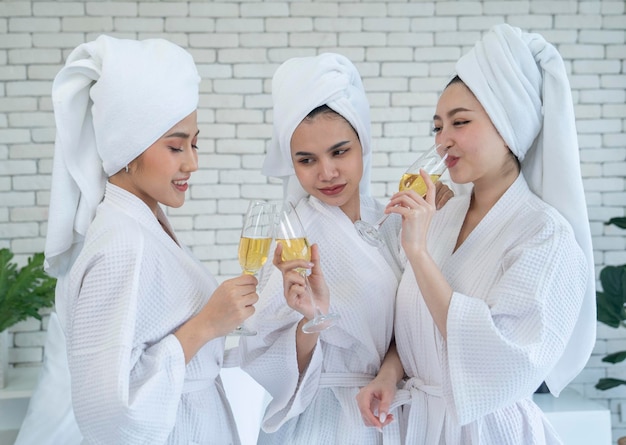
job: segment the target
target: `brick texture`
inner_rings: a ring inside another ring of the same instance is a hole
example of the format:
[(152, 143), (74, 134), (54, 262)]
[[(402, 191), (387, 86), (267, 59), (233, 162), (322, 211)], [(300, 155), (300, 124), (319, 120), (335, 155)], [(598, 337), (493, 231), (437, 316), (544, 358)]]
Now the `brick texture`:
[[(282, 185), (259, 174), (265, 147), (271, 135), (271, 74), (285, 58), (331, 51), (343, 53), (354, 61), (361, 72), (372, 106), (374, 149), (373, 191), (382, 202), (390, 195), (398, 169), (429, 141), (430, 119), (436, 98), (456, 59), (491, 25), (505, 21), (543, 35), (560, 49), (568, 66), (576, 108), (583, 176), (586, 189), (598, 273), (604, 265), (626, 263), (626, 238), (623, 232), (602, 224), (607, 218), (626, 215), (626, 3), (622, 0), (512, 0), (440, 1), (400, 2), (393, 0), (331, 0), (320, 2), (150, 1), (0, 1), (0, 247), (11, 247), (20, 263), (44, 246), (54, 134), (54, 122), (49, 94), (54, 76), (73, 47), (102, 33), (129, 38), (165, 37), (191, 50), (202, 76), (199, 116), (200, 131), (200, 169), (194, 176), (186, 205), (169, 213), (181, 237), (221, 281), (240, 272), (236, 259), (238, 232), (248, 198), (280, 199)], [(586, 369), (571, 386), (612, 409), (614, 437), (626, 434), (626, 424), (618, 412), (626, 400), (626, 390), (598, 391), (593, 387), (599, 376), (626, 376), (626, 368), (601, 362), (604, 352), (625, 345), (626, 332), (599, 325), (596, 350)], [(41, 362), (47, 314), (42, 322), (30, 319), (12, 328), (11, 362), (15, 366), (32, 366)]]

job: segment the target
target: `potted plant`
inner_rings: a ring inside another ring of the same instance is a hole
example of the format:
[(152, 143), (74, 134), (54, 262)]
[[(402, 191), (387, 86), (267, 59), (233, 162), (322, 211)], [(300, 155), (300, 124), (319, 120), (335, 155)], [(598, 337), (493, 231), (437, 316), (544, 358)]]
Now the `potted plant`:
[[(626, 327), (626, 264), (615, 266), (605, 266), (600, 273), (600, 280), (603, 291), (597, 291), (597, 320), (613, 328)], [(596, 383), (595, 387), (600, 390), (606, 390), (617, 386), (626, 384), (626, 380), (611, 378), (602, 378)], [(626, 351), (617, 351), (605, 356), (601, 361), (614, 364), (621, 362), (626, 359)], [(614, 225), (626, 230), (626, 217), (617, 217), (609, 220), (605, 225)]]
[(29, 317), (41, 320), (39, 309), (52, 306), (54, 302), (56, 279), (47, 275), (43, 268), (44, 254), (39, 252), (29, 258), (27, 264), (20, 269), (12, 260), (14, 256), (10, 249), (2, 248), (0, 252), (0, 388), (5, 387), (8, 368), (8, 338), (7, 329), (17, 323)]

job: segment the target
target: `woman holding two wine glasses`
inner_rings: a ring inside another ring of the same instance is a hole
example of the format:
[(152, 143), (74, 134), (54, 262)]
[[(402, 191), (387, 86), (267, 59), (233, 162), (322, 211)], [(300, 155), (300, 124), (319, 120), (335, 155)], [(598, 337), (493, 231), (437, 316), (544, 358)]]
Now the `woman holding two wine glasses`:
[[(360, 238), (354, 227), (354, 221), (361, 219), (376, 220), (383, 209), (369, 193), (371, 150), (369, 107), (357, 69), (345, 57), (335, 54), (323, 54), (319, 56), (290, 59), (280, 66), (273, 77), (274, 127), (273, 136), (263, 168), (264, 174), (283, 178), (285, 201), (293, 203), (311, 246), (311, 259), (283, 261), (281, 245), (261, 275), (255, 314), (245, 322), (248, 328), (257, 331), (258, 335), (241, 338), (241, 367), (266, 389), (272, 397), (265, 414), (258, 442), (279, 444), (380, 443), (380, 433), (363, 425), (354, 399), (359, 388), (373, 378), (391, 341), (394, 297), (401, 270), (397, 244), (380, 248), (372, 246)], [(313, 308), (308, 304), (306, 280), (295, 268), (310, 269), (309, 286), (324, 311), (339, 314), (340, 318), (334, 326), (319, 333), (306, 333), (301, 330), (313, 315)], [(393, 240), (398, 224), (388, 224), (382, 231), (387, 240)]]
[[(285, 261), (303, 260), (307, 262), (311, 261), (311, 249), (305, 231), (295, 210), (291, 203), (286, 203), (279, 213), (275, 213), (276, 205), (263, 201), (255, 200), (250, 202), (244, 221), (238, 252), (238, 258), (244, 274), (257, 275), (265, 263), (269, 254), (273, 235), (276, 239), (276, 246), (274, 264)], [(310, 312), (309, 321), (302, 326), (303, 332), (309, 333), (319, 332), (333, 325), (338, 318), (338, 314), (324, 312), (320, 309), (317, 297), (311, 291), (305, 267), (289, 267), (289, 263), (286, 270), (292, 270), (299, 276), (298, 280), (302, 285), (305, 303), (298, 302), (299, 307), (309, 306)], [(230, 334), (235, 335), (256, 335), (255, 331), (249, 330), (242, 325)], [(327, 295), (323, 300), (328, 301)]]
[[(371, 144), (369, 106), (358, 71), (350, 61), (341, 55), (325, 53), (318, 56), (289, 59), (280, 66), (273, 77), (274, 127), (273, 136), (263, 168), (264, 174), (283, 178), (285, 202), (291, 203), (304, 230), (289, 236), (286, 213), (275, 236), (279, 240), (292, 237), (301, 242), (297, 260), (292, 255), (294, 251), (281, 240), (260, 276), (259, 298), (254, 315), (245, 324), (247, 328), (256, 331), (257, 335), (243, 337), (240, 342), (241, 367), (273, 396), (265, 414), (259, 444), (315, 444), (344, 443), (377, 444), (382, 442), (383, 433), (363, 424), (355, 399), (359, 389), (374, 378), (391, 344), (395, 293), (403, 265), (398, 238), (399, 220), (393, 217), (378, 230), (380, 242), (370, 243), (359, 235), (354, 223), (361, 220), (374, 225), (385, 207), (370, 195)], [(310, 329), (311, 320), (322, 319), (319, 329)], [(445, 201), (448, 189), (443, 189), (439, 196)], [(306, 248), (310, 241), (310, 261)]]

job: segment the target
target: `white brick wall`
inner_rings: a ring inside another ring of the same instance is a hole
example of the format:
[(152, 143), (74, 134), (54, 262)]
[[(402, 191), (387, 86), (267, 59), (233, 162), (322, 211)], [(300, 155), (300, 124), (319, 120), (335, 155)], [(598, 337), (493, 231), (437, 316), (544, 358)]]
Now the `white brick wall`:
[[(606, 264), (626, 264), (626, 238), (623, 232), (602, 224), (607, 218), (626, 215), (626, 16), (624, 0), (500, 0), (462, 1), (332, 0), (316, 2), (280, 1), (106, 1), (0, 1), (0, 247), (12, 247), (19, 263), (44, 247), (54, 133), (54, 122), (49, 94), (53, 78), (72, 48), (103, 33), (130, 38), (165, 37), (191, 50), (203, 79), (199, 113), (201, 170), (194, 175), (188, 201), (183, 208), (168, 212), (181, 237), (220, 280), (239, 273), (236, 255), (239, 229), (247, 198), (279, 199), (282, 187), (259, 174), (265, 146), (271, 135), (271, 74), (288, 57), (338, 51), (352, 59), (362, 74), (372, 107), (374, 146), (374, 193), (383, 200), (393, 191), (396, 178), (404, 165), (429, 141), (430, 118), (440, 87), (451, 72), (454, 63), (491, 24), (505, 22), (542, 34), (560, 48), (567, 64), (576, 105), (582, 166), (590, 214), (597, 270)], [(626, 422), (620, 422), (620, 409), (626, 409), (626, 386), (603, 393), (593, 387), (599, 376), (626, 376), (626, 365), (605, 365), (600, 360), (605, 352), (626, 346), (626, 332), (599, 325), (597, 346), (587, 367), (572, 386), (612, 408), (615, 438), (626, 434)], [(40, 363), (47, 317), (45, 311), (43, 323), (30, 319), (12, 328), (11, 361), (18, 367)]]

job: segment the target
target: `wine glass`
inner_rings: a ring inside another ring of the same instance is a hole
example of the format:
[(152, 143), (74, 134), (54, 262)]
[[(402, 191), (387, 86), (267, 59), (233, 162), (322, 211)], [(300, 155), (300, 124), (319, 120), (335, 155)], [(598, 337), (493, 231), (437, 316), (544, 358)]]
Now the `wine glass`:
[[(268, 258), (270, 247), (273, 237), (273, 233), (275, 214), (275, 205), (263, 201), (256, 200), (250, 202), (243, 223), (238, 251), (238, 258), (243, 274), (256, 275), (262, 267)], [(256, 332), (252, 331), (241, 325), (231, 332), (231, 335), (256, 335)]]
[[(298, 259), (302, 259), (310, 261), (311, 255), (310, 246), (303, 227), (294, 207), (292, 203), (286, 203), (281, 210), (278, 222), (276, 235), (276, 242), (282, 245), (281, 260), (286, 261)], [(314, 317), (301, 327), (304, 333), (312, 333), (319, 332), (334, 325), (336, 321), (340, 318), (339, 314), (333, 313), (323, 314), (316, 301), (309, 283), (307, 275), (307, 270), (303, 268), (298, 268), (297, 270), (304, 278), (306, 291), (309, 295), (310, 301), (314, 311)]]
[[(419, 173), (422, 168), (430, 177), (433, 183), (436, 183), (447, 168), (445, 162), (448, 153), (442, 154), (439, 153), (440, 144), (435, 144), (426, 151), (404, 172), (399, 183), (399, 191), (411, 189), (423, 197), (427, 191), (426, 185)], [(355, 226), (360, 236), (369, 243), (375, 246), (379, 246), (383, 243), (379, 231), (381, 226), (389, 216), (391, 214), (385, 214), (373, 225), (362, 220), (355, 221)]]

